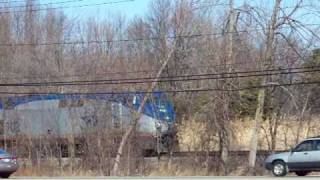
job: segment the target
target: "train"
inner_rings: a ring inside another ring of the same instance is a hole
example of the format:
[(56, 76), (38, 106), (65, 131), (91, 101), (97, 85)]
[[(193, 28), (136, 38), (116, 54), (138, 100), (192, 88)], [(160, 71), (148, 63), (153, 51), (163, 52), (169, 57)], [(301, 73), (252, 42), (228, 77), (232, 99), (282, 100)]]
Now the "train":
[(159, 153), (168, 152), (174, 140), (175, 132), (174, 124), (176, 116), (173, 103), (169, 98), (167, 94), (163, 92), (153, 92), (149, 94), (137, 92), (130, 93), (70, 94), (48, 94), (7, 97), (1, 99), (0, 104), (0, 122), (3, 123), (3, 134), (6, 139), (11, 139), (18, 135), (33, 137), (37, 137), (48, 134), (55, 136), (64, 137), (72, 133), (76, 137), (80, 137), (87, 130), (91, 128), (99, 128), (100, 131), (120, 131), (124, 132), (133, 121), (135, 117), (134, 112), (138, 110), (145, 96), (149, 95), (143, 109), (140, 117), (136, 126), (136, 132), (143, 143), (139, 143), (146, 152), (155, 152)]

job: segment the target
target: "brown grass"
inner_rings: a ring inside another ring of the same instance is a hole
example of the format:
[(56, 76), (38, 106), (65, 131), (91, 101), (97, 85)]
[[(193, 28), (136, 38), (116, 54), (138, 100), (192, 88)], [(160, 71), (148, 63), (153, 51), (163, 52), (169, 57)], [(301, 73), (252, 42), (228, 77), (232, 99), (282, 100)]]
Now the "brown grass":
[[(302, 140), (308, 137), (316, 136), (320, 135), (320, 117), (313, 117), (308, 120), (304, 120), (301, 126), (295, 117), (291, 117), (287, 119), (282, 121), (281, 120), (277, 133), (277, 137), (276, 150), (286, 150), (290, 148), (296, 144), (297, 131), (299, 134), (299, 140)], [(190, 120), (178, 125), (178, 139), (180, 143), (179, 145), (180, 149), (184, 151), (192, 150), (202, 150), (204, 144), (209, 144), (210, 150), (218, 150), (217, 147), (218, 139), (214, 136), (210, 137), (210, 141), (208, 142), (207, 138), (202, 138), (208, 135), (205, 132), (205, 130), (208, 125), (205, 121)], [(250, 140), (252, 131), (253, 123), (253, 119), (243, 119), (232, 122), (232, 130), (233, 136), (231, 139), (231, 150), (249, 150), (250, 144)], [(269, 150), (268, 141), (270, 142), (269, 125), (268, 121), (264, 121), (260, 130), (259, 139), (259, 150)]]
[[(220, 164), (217, 157), (211, 157), (208, 159), (204, 156), (196, 155), (192, 157), (173, 158), (170, 164), (168, 159), (162, 159), (158, 162), (157, 160), (142, 160), (143, 162), (137, 165), (132, 165), (131, 175), (156, 176), (205, 176), (209, 175), (213, 176), (220, 175), (219, 173)], [(30, 161), (26, 160), (21, 162), (21, 167), (18, 172), (15, 173), (15, 176), (100, 176), (104, 174), (93, 169), (89, 170), (82, 166), (76, 164), (72, 171), (66, 162), (61, 167), (53, 160), (42, 160), (39, 165), (32, 165)], [(295, 144), (295, 140), (298, 132), (300, 132), (299, 140), (301, 140), (307, 137), (319, 135), (320, 131), (319, 117), (314, 117), (308, 121), (304, 121), (300, 127), (297, 119), (293, 117), (281, 122), (278, 131), (276, 150), (284, 150)], [(180, 144), (179, 145), (181, 150), (194, 150), (201, 151), (208, 147), (212, 150), (217, 150), (217, 141), (216, 137), (212, 137), (208, 145), (208, 134), (204, 133), (206, 127), (206, 123), (194, 120), (192, 121), (186, 121), (178, 126), (178, 136)], [(233, 135), (234, 133), (231, 143), (231, 150), (248, 150), (251, 135), (252, 119), (245, 119), (232, 122)], [(246, 175), (247, 171), (247, 156), (230, 157), (230, 162), (228, 165), (229, 176), (233, 176)], [(270, 141), (270, 137), (267, 130), (269, 126), (267, 121), (262, 123), (259, 142), (259, 149), (268, 150), (268, 145), (267, 141)], [(258, 157), (256, 171), (257, 175), (271, 174), (265, 170), (262, 163), (265, 157)], [(124, 167), (122, 175), (128, 175)]]

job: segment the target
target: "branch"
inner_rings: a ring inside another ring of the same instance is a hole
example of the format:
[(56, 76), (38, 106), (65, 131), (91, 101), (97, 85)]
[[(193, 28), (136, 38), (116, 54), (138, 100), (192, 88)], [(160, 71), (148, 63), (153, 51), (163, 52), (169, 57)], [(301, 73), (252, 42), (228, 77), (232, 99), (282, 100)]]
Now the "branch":
[(284, 13), (285, 17), (283, 17), (283, 21), (279, 22), (276, 26), (276, 27), (280, 27), (281, 25), (286, 24), (286, 20), (287, 21), (292, 18), (290, 17), (300, 8), (303, 1), (304, 0), (300, 0), (295, 6), (293, 10), (287, 15), (286, 14), (283, 8), (280, 8), (280, 10)]
[(293, 51), (302, 59), (304, 59), (304, 58), (298, 51), (290, 41), (283, 33), (279, 32), (275, 33), (278, 34), (282, 36), (286, 41)]
[(237, 10), (244, 13), (249, 15), (250, 16), (254, 19), (257, 24), (258, 22), (258, 24), (261, 28), (264, 34), (265, 34), (267, 33), (265, 29), (267, 28), (260, 22), (259, 18), (262, 18), (260, 14), (252, 7), (250, 7), (250, 9), (257, 13), (259, 17), (257, 18), (253, 13), (252, 14), (250, 10), (235, 9)]
[(320, 40), (320, 37), (310, 29), (307, 27), (301, 22), (297, 20), (294, 20), (293, 23), (294, 23), (302, 28), (306, 29), (308, 32), (309, 32), (315, 37), (319, 40)]

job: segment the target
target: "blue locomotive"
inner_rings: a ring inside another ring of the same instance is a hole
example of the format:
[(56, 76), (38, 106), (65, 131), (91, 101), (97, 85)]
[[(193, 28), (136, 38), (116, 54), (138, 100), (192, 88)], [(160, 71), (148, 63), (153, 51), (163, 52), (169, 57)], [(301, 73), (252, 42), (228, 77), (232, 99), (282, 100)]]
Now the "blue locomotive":
[[(147, 94), (136, 92), (137, 93), (81, 94), (53, 94), (41, 95), (19, 96), (3, 98), (0, 104), (0, 117), (4, 124), (4, 131), (5, 137), (13, 137), (17, 135), (26, 135), (35, 137), (47, 134), (53, 135), (61, 137), (72, 133), (76, 136), (80, 136), (89, 130), (95, 128), (102, 131), (124, 131), (133, 120), (133, 112), (138, 109), (143, 99)], [(139, 118), (136, 131), (142, 138), (144, 149), (153, 150), (160, 152), (167, 151), (174, 135), (174, 130), (175, 114), (173, 104), (165, 93), (161, 92), (152, 92), (149, 96), (142, 112), (142, 116)]]

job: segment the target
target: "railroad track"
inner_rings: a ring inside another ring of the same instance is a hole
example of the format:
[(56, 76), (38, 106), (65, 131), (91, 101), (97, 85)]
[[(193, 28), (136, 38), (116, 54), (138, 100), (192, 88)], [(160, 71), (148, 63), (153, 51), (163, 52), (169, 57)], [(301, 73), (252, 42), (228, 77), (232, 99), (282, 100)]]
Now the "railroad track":
[[(212, 151), (208, 152), (202, 151), (182, 151), (178, 151), (176, 152), (172, 152), (171, 154), (167, 153), (161, 153), (160, 156), (169, 156), (171, 155), (173, 157), (184, 157), (201, 156), (212, 156), (212, 157), (221, 155), (219, 151)], [(229, 155), (232, 156), (248, 156), (250, 152), (251, 151), (229, 151)], [(259, 156), (267, 156), (271, 154), (272, 154), (272, 152), (267, 150), (261, 150), (257, 152), (258, 157)], [(147, 155), (144, 157), (155, 157), (159, 156), (155, 153)], [(278, 153), (283, 152), (285, 151), (277, 151), (274, 153)]]

